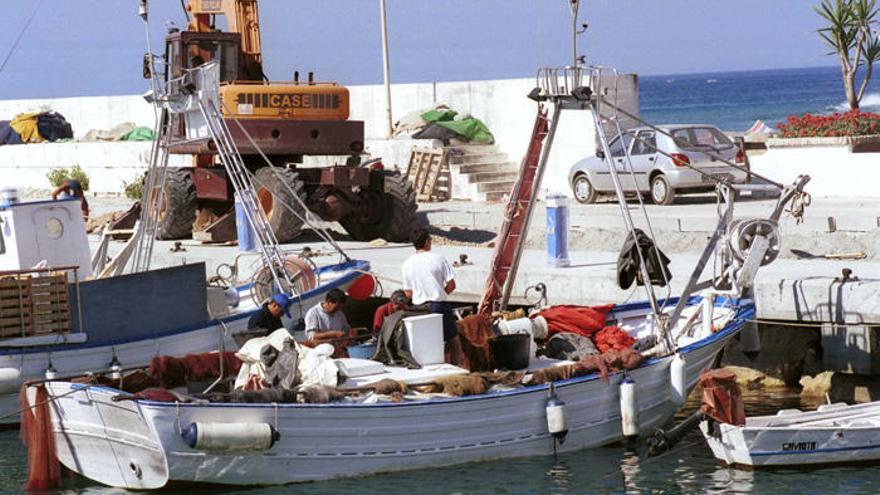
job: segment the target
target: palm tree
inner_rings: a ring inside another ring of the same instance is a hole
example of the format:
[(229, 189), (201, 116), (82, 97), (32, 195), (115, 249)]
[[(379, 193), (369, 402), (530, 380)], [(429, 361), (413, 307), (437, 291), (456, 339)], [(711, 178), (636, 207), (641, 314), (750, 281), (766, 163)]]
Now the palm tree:
[[(851, 109), (857, 109), (871, 79), (874, 62), (880, 61), (880, 37), (874, 29), (877, 24), (880, 11), (875, 0), (823, 0), (814, 10), (827, 21), (828, 26), (817, 31), (826, 43), (834, 49), (840, 60), (844, 87), (848, 103)], [(864, 67), (864, 72), (857, 91), (857, 73)]]

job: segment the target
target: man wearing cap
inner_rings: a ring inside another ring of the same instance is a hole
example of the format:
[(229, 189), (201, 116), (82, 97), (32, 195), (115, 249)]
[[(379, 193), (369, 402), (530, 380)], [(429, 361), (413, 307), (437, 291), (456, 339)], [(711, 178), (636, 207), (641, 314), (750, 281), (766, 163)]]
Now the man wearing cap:
[(88, 218), (89, 214), (89, 205), (85, 197), (82, 186), (79, 181), (72, 179), (66, 179), (56, 188), (52, 191), (51, 195), (53, 200), (57, 200), (59, 196), (63, 199), (72, 198), (79, 198), (80, 200), (82, 213), (84, 218)]
[(305, 316), (305, 330), (307, 339), (311, 342), (317, 344), (330, 341), (334, 341), (334, 346), (341, 349), (345, 347), (344, 343), (337, 340), (346, 337), (350, 331), (350, 325), (342, 310), (347, 298), (344, 292), (339, 289), (332, 289), (325, 295), (325, 300), (308, 310)]
[(280, 328), (284, 328), (281, 318), (282, 313), (290, 319), (289, 306), (291, 301), (289, 297), (283, 294), (275, 294), (270, 300), (263, 304), (260, 310), (251, 317), (248, 322), (248, 330), (259, 329), (265, 330), (267, 335), (272, 332)]

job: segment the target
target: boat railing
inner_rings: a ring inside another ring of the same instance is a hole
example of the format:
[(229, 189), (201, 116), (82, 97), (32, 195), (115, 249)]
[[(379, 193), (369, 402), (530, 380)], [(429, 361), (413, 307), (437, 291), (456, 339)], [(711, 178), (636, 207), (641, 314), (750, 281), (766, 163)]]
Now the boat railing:
[[(79, 282), (78, 266), (61, 266), (4, 271), (0, 271), (0, 341), (11, 339), (49, 336), (53, 334), (69, 334), (73, 329), (73, 311), (76, 311), (78, 323), (82, 321), (82, 312), (79, 294), (80, 287)], [(75, 308), (71, 306), (69, 288), (72, 283), (76, 296)]]

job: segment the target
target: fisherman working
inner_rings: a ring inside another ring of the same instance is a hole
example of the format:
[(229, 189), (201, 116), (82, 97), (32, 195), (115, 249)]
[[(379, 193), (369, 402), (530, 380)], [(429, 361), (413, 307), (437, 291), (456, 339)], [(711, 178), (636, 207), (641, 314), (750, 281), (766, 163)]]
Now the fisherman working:
[(282, 313), (290, 319), (289, 307), (291, 300), (286, 294), (275, 294), (268, 302), (264, 303), (260, 310), (251, 317), (248, 322), (248, 330), (258, 329), (262, 329), (266, 331), (266, 335), (280, 328), (284, 328), (281, 318)]
[(65, 179), (61, 184), (52, 191), (51, 195), (53, 200), (59, 199), (59, 195), (62, 199), (73, 198), (80, 198), (82, 214), (84, 218), (88, 218), (89, 214), (89, 205), (85, 197), (81, 183), (79, 181), (72, 179)]
[(431, 252), (432, 241), (430, 235), (425, 231), (418, 231), (413, 238), (413, 245), (417, 251), (403, 263), (403, 287), (406, 294), (415, 306), (427, 304), (431, 313), (438, 313), (443, 315), (443, 329), (446, 358), (447, 362), (454, 364), (458, 361), (461, 353), (456, 324), (456, 319), (451, 306), (447, 301), (448, 297), (456, 288), (452, 266), (443, 256)]
[(344, 292), (339, 289), (331, 289), (326, 295), (324, 301), (309, 309), (305, 316), (305, 330), (308, 341), (317, 344), (328, 342), (340, 349), (344, 349), (344, 341), (338, 340), (347, 337), (350, 331), (350, 325), (342, 310), (347, 298)]
[(403, 290), (395, 290), (390, 297), (389, 302), (379, 307), (374, 314), (373, 326), (372, 327), (374, 333), (379, 333), (381, 330), (384, 322), (387, 317), (399, 311), (407, 309), (409, 306), (409, 299)]

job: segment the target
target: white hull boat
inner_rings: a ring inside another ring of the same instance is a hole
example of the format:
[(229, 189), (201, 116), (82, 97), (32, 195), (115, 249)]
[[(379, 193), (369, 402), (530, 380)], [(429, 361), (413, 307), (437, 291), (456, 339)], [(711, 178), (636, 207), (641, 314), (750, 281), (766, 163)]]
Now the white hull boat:
[(714, 456), (723, 464), (746, 468), (801, 466), (880, 461), (880, 401), (856, 405), (834, 404), (819, 406), (816, 411), (782, 410), (777, 415), (746, 418), (746, 425), (739, 426), (707, 420), (701, 421), (700, 428)]
[[(55, 398), (50, 406), (58, 459), (72, 471), (107, 485), (140, 489), (160, 488), (170, 481), (204, 482), (239, 485), (260, 485), (312, 481), (532, 455), (543, 455), (605, 445), (622, 440), (620, 383), (625, 374), (617, 371), (604, 380), (596, 374), (554, 382), (555, 393), (565, 404), (569, 430), (563, 444), (556, 445), (547, 425), (548, 384), (465, 397), (369, 404), (284, 404), (172, 403), (141, 400), (118, 400), (126, 395), (119, 390), (58, 381), (45, 383), (49, 396)], [(647, 431), (668, 421), (680, 406), (670, 380), (670, 366), (676, 355), (647, 360), (641, 366), (625, 373), (637, 385), (637, 414), (640, 431)], [(710, 366), (725, 344), (753, 317), (752, 301), (744, 300), (731, 307), (731, 301), (718, 298), (716, 310), (725, 322), (721, 331), (682, 340), (678, 355), (685, 360), (685, 385), (689, 392), (701, 371)], [(209, 444), (190, 446), (181, 435), (193, 424), (222, 430), (223, 441), (246, 438), (252, 443), (247, 451), (225, 451)], [(610, 317), (635, 336), (651, 333), (648, 304), (635, 304), (619, 307)], [(699, 299), (695, 297), (690, 310), (695, 310)]]

